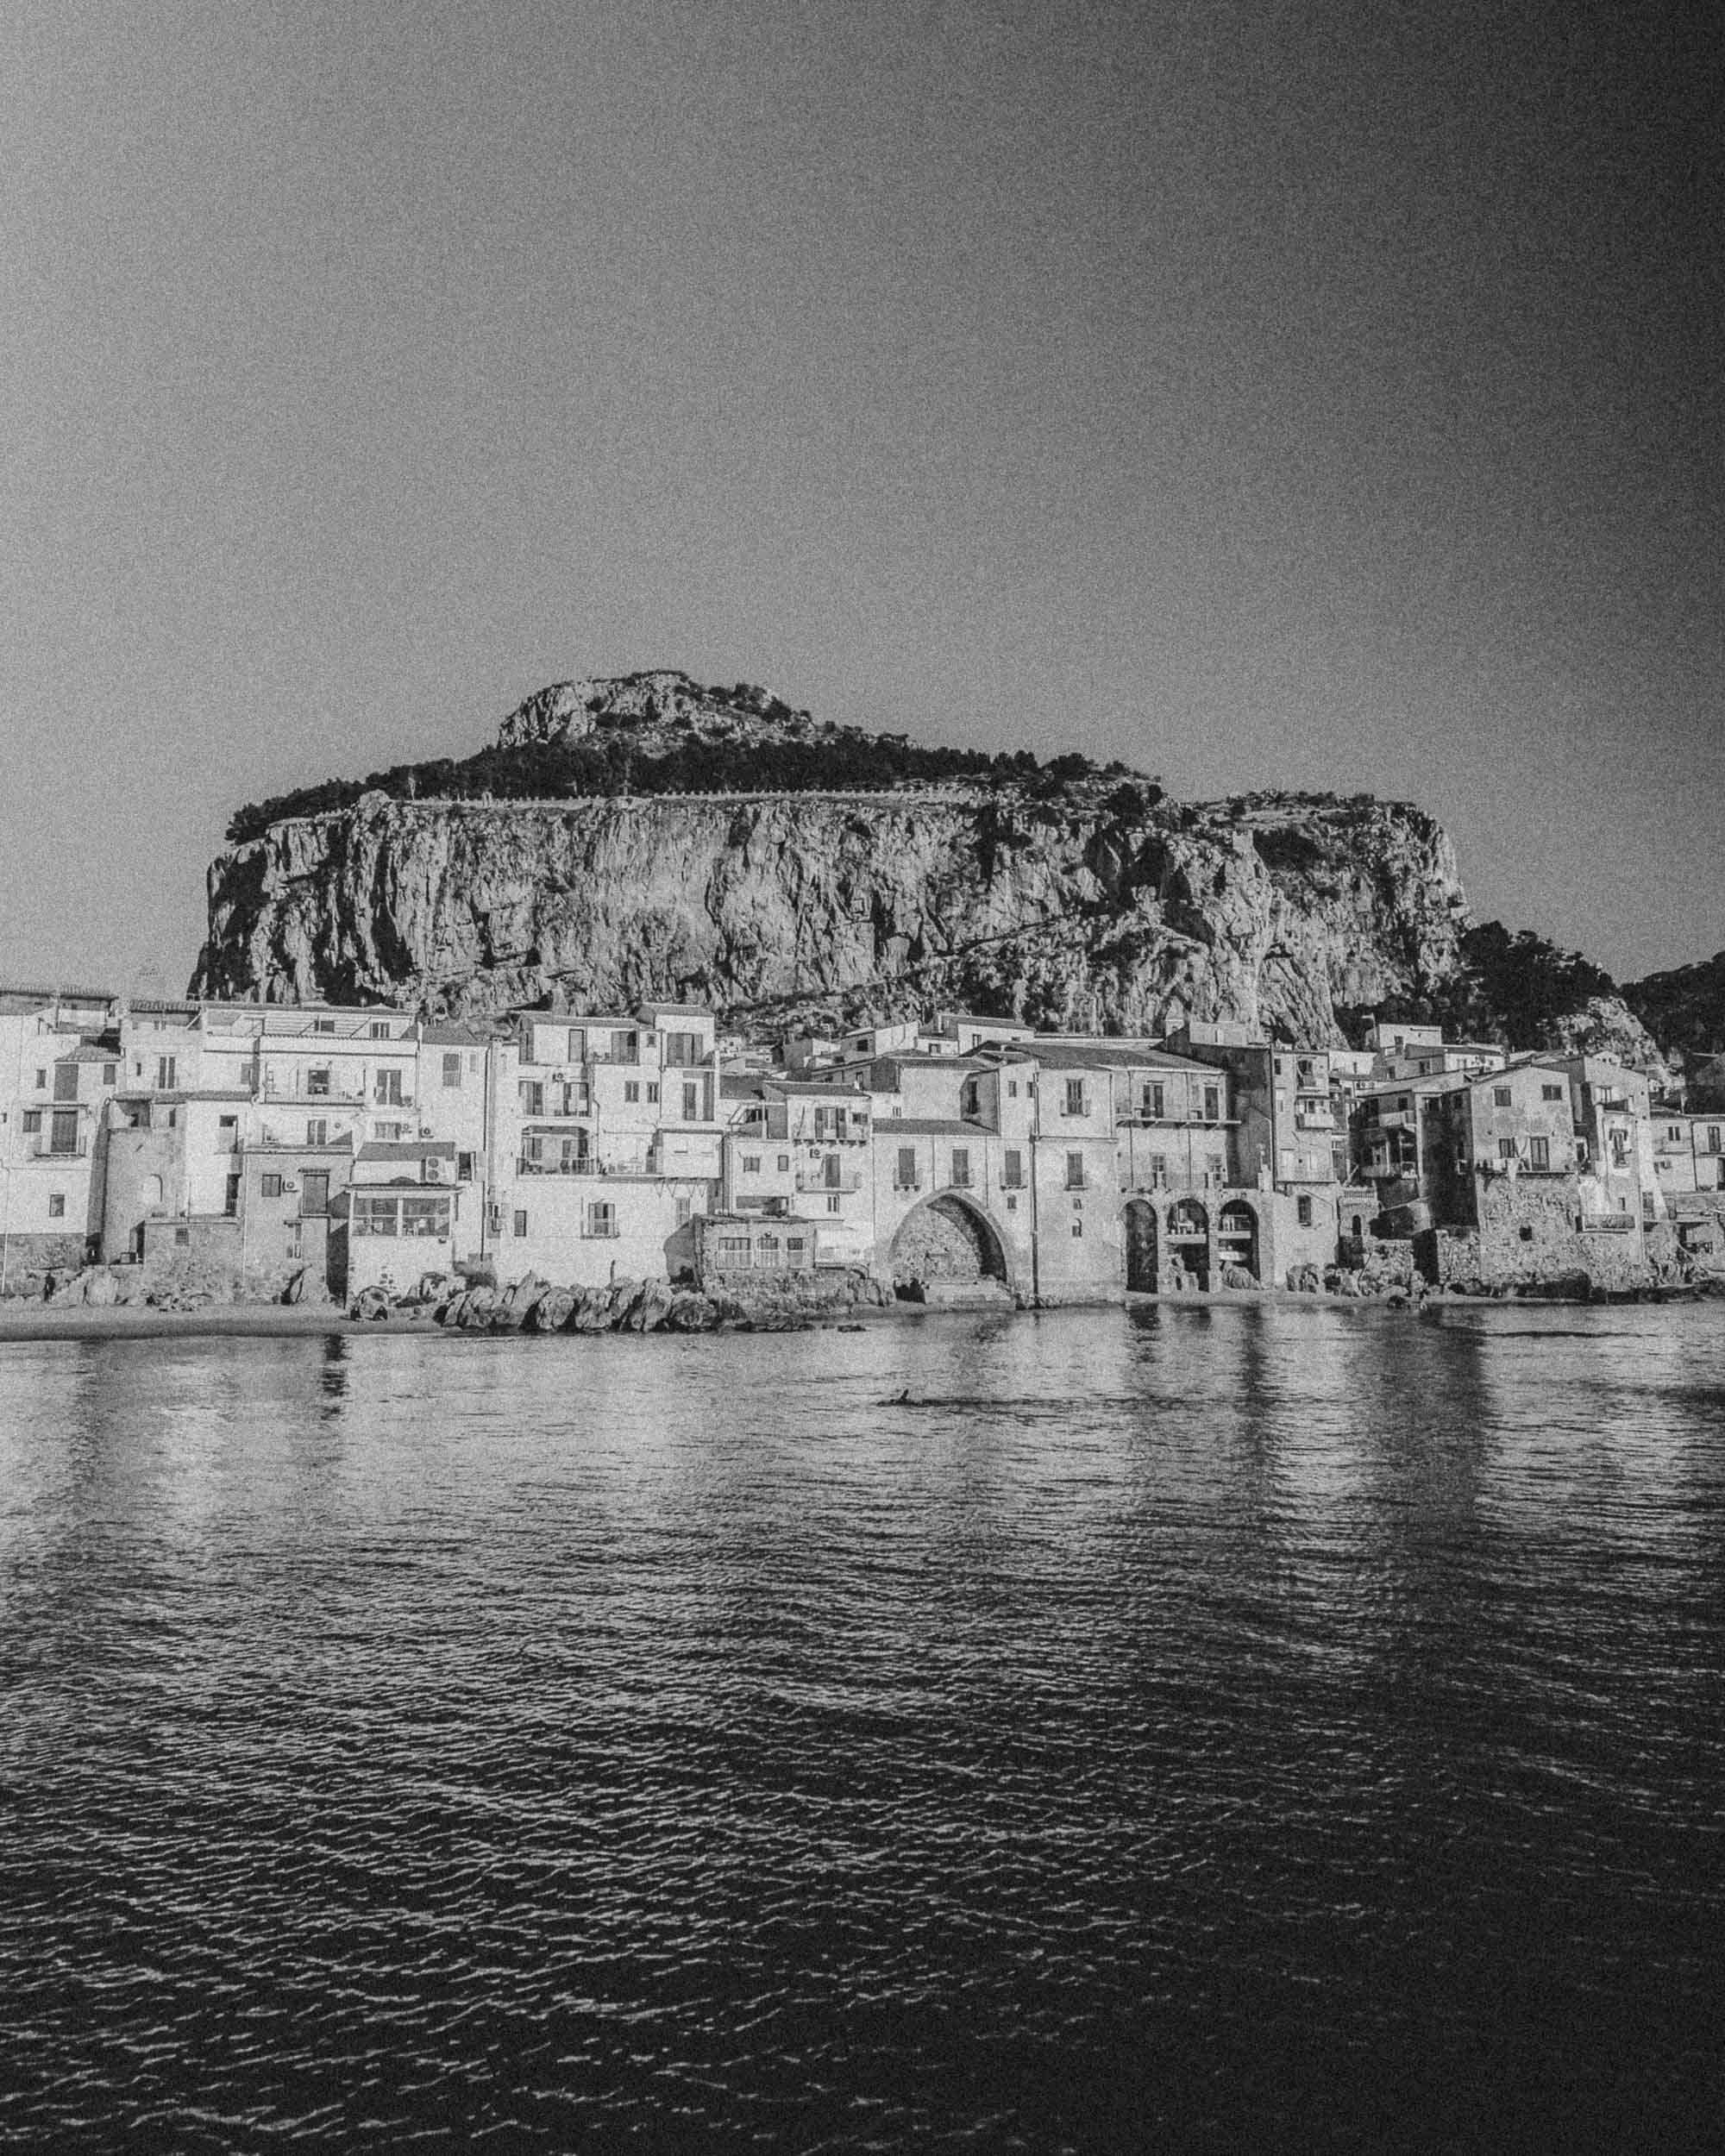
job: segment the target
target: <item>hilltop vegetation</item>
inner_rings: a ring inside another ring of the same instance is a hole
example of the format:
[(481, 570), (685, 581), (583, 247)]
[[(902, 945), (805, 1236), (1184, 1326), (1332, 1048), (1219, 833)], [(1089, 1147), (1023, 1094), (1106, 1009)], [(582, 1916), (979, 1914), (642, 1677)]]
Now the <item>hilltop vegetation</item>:
[[(963, 784), (1050, 799), (1083, 781), (1127, 777), (1123, 766), (1111, 766), (1106, 774), (1082, 755), (1065, 754), (1042, 765), (1028, 749), (993, 754), (979, 750), (925, 746), (900, 736), (836, 730), (811, 738), (764, 732), (715, 738), (692, 735), (660, 748), (619, 729), (572, 738), (488, 747), (470, 756), (398, 765), (357, 780), (336, 779), (240, 807), (227, 824), (227, 840), (236, 845), (260, 837), (276, 822), (350, 808), (367, 791), (401, 799), (519, 799), (660, 795), (676, 793), (874, 791), (912, 784)], [(1136, 791), (1146, 808), (1164, 798), (1154, 781), (1137, 780)]]

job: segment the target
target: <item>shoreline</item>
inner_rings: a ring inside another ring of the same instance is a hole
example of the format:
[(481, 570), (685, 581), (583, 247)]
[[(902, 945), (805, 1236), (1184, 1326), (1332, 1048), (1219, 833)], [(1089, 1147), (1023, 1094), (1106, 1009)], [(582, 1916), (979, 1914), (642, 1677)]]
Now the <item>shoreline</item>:
[[(475, 1339), (510, 1337), (510, 1329), (470, 1331), (440, 1326), (426, 1317), (377, 1321), (355, 1318), (336, 1305), (216, 1304), (195, 1311), (173, 1311), (135, 1305), (95, 1307), (9, 1300), (0, 1302), (0, 1347), (64, 1340), (87, 1341), (207, 1337), (288, 1338), (344, 1334)], [(1049, 1314), (1076, 1307), (1093, 1308), (1196, 1310), (1266, 1306), (1299, 1309), (1374, 1310), (1394, 1308), (1410, 1315), (1449, 1308), (1621, 1307), (1620, 1300), (1599, 1304), (1559, 1296), (1433, 1295), (1420, 1300), (1399, 1296), (1351, 1297), (1274, 1290), (1173, 1296), (1132, 1294), (1108, 1303), (1051, 1306), (1048, 1311), (982, 1312), (913, 1303), (860, 1307), (793, 1327), (729, 1327), (724, 1332), (852, 1330), (913, 1320)], [(1622, 1298), (1632, 1304), (1702, 1301), (1714, 1298), (1690, 1291)], [(664, 1336), (695, 1341), (708, 1336), (699, 1332)]]

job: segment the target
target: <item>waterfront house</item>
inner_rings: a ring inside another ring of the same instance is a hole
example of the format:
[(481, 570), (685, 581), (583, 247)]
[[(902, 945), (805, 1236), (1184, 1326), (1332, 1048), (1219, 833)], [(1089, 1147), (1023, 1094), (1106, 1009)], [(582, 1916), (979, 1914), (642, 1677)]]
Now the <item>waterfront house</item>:
[(105, 1161), (99, 1135), (106, 1102), (118, 1080), (117, 1000), (104, 991), (0, 986), (0, 1286), (28, 1271), (80, 1263), (100, 1239)]

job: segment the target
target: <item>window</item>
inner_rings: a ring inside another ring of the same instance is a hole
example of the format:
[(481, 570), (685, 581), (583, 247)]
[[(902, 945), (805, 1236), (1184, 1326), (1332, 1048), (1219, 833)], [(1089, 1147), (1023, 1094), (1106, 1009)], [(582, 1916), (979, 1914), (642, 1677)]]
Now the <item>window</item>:
[(625, 1081), (624, 1086), (624, 1098), (626, 1104), (638, 1104), (641, 1100), (641, 1081)]
[(1007, 1096), (1012, 1099), (1017, 1099), (1019, 1094), (1019, 1087), (1016, 1080), (1010, 1080), (1007, 1084)]
[(374, 1101), (380, 1105), (401, 1106), (404, 1102), (401, 1071), (397, 1067), (377, 1070), (374, 1075)]
[(47, 1073), (46, 1068), (36, 1069), (34, 1076), (34, 1085), (36, 1090), (46, 1090), (47, 1083)]
[(1220, 1188), (1226, 1181), (1226, 1159), (1221, 1154), (1210, 1154), (1207, 1158), (1207, 1174), (1213, 1185)]
[(320, 1018), (314, 1019), (311, 1030), (315, 1033), (333, 1035), (336, 1031), (336, 1024), (334, 1018)]
[(1162, 1153), (1152, 1153), (1150, 1157), (1150, 1181), (1152, 1188), (1165, 1188), (1168, 1181), (1168, 1156)]
[(56, 1110), (52, 1113), (50, 1130), (50, 1152), (54, 1155), (76, 1156), (81, 1151), (78, 1140), (78, 1118), (76, 1111)]
[(1529, 1154), (1529, 1165), (1534, 1170), (1548, 1171), (1550, 1165), (1550, 1144), (1548, 1138), (1536, 1135), (1530, 1139)]
[(310, 1068), (307, 1075), (306, 1090), (308, 1097), (328, 1097), (331, 1091), (331, 1071), (329, 1066)]
[(1069, 1078), (1065, 1081), (1063, 1112), (1070, 1116), (1082, 1116), (1085, 1112), (1084, 1083), (1082, 1078)]
[(528, 1214), (525, 1209), (516, 1209), (513, 1213), (513, 1234), (517, 1238), (527, 1237), (528, 1230)]
[(1086, 1182), (1084, 1155), (1078, 1151), (1069, 1151), (1066, 1156), (1065, 1187), (1070, 1190), (1083, 1189)]
[(829, 1194), (826, 1198), (825, 1204), (827, 1212), (831, 1214), (838, 1214), (842, 1209), (842, 1200), (837, 1194)]
[(442, 1057), (442, 1082), (444, 1087), (459, 1087), (462, 1081), (461, 1057), (459, 1051), (444, 1053)]
[(224, 1215), (234, 1218), (238, 1213), (241, 1178), (236, 1175), (230, 1175), (226, 1179), (223, 1208)]
[(1203, 1087), (1203, 1116), (1206, 1120), (1215, 1121), (1220, 1119), (1220, 1098), (1219, 1087), (1208, 1085)]
[(386, 1040), (391, 1037), (391, 1030), (387, 1022), (373, 1020), (369, 1025), (369, 1038)]
[(1651, 1192), (1642, 1193), (1641, 1202), (1642, 1214), (1644, 1220), (1651, 1221), (1654, 1217), (1654, 1198)]
[(806, 1247), (806, 1238), (801, 1236), (787, 1236), (786, 1247), (787, 1259), (793, 1263), (800, 1263)]
[(1522, 1225), (1519, 1230), (1519, 1239), (1525, 1244), (1531, 1243), (1534, 1239), (1534, 1231), (1531, 1225)]
[(1500, 1161), (1507, 1162), (1515, 1160), (1518, 1155), (1516, 1143), (1513, 1136), (1497, 1139), (1497, 1154)]
[(1561, 1084), (1551, 1083), (1543, 1083), (1541, 1088), (1541, 1098), (1544, 1102), (1557, 1102), (1564, 1100), (1565, 1089)]
[(956, 1188), (969, 1188), (971, 1181), (969, 1152), (968, 1148), (954, 1148), (951, 1156), (951, 1185)]
[(66, 1199), (64, 1194), (53, 1193), (48, 1196), (47, 1212), (49, 1219), (64, 1219), (66, 1213)]
[(218, 1117), (217, 1153), (228, 1153), (239, 1150), (238, 1116), (229, 1114)]
[(646, 1087), (646, 1100), (650, 1104), (657, 1104), (660, 1100), (660, 1087), (657, 1081), (648, 1081)]
[(328, 1144), (328, 1121), (320, 1118), (307, 1120), (305, 1142), (308, 1147), (322, 1147)]
[(687, 1123), (699, 1119), (699, 1090), (697, 1085), (686, 1082), (682, 1088), (682, 1119)]
[(700, 1056), (700, 1037), (693, 1032), (667, 1032), (664, 1037), (663, 1062), (668, 1065), (693, 1064), (699, 1062)]
[(62, 1062), (54, 1066), (53, 1098), (59, 1101), (75, 1101), (78, 1097), (78, 1066), (72, 1062)]
[(463, 1182), (472, 1181), (474, 1177), (474, 1154), (469, 1150), (457, 1152), (456, 1181)]
[(102, 1082), (104, 1087), (112, 1087), (117, 1084), (117, 1064), (114, 1062), (104, 1063), (102, 1075)]
[(279, 1199), (282, 1196), (283, 1179), (279, 1173), (265, 1173), (260, 1179), (260, 1196), (265, 1199)]
[(1021, 1188), (1023, 1182), (1023, 1161), (1021, 1150), (1009, 1149), (1005, 1152), (1002, 1174), (1003, 1187), (1011, 1189)]
[(1016, 1212), (1018, 1206), (1018, 1198), (1016, 1193), (1007, 1193), (1005, 1201), (1007, 1212)]
[(1301, 1227), (1308, 1228), (1314, 1225), (1314, 1202), (1309, 1195), (1302, 1195), (1296, 1199), (1296, 1211), (1297, 1223)]
[(1725, 1149), (1725, 1133), (1722, 1133), (1721, 1125), (1709, 1126), (1707, 1136), (1707, 1149), (1709, 1152), (1716, 1155)]
[(759, 1175), (762, 1168), (762, 1155), (744, 1154), (741, 1160), (741, 1172), (745, 1175)]
[(918, 1187), (917, 1158), (914, 1148), (902, 1147), (898, 1150), (895, 1187), (901, 1189), (912, 1189)]
[(183, 1247), (189, 1245), (190, 1240), (190, 1229), (182, 1225), (175, 1229), (173, 1237), (174, 1245)]
[(22, 1119), (22, 1131), (24, 1135), (35, 1135), (40, 1133), (42, 1125), (42, 1110), (35, 1108), (23, 1110)]
[(1507, 1086), (1497, 1086), (1493, 1088), (1494, 1103), (1496, 1106), (1508, 1108), (1513, 1105), (1513, 1092), (1511, 1087)]
[[(157, 1061), (156, 1087), (160, 1089), (173, 1089), (177, 1081), (177, 1061), (173, 1056), (159, 1056)], [(42, 1081), (42, 1074), (38, 1074), (39, 1086)]]
[(1141, 1105), (1142, 1112), (1151, 1119), (1162, 1121), (1166, 1116), (1166, 1087), (1160, 1083), (1151, 1083), (1145, 1087)]
[(1082, 1219), (1075, 1219), (1071, 1224), (1071, 1234), (1074, 1238), (1082, 1238), (1084, 1232)]
[(692, 1211), (692, 1201), (687, 1196), (680, 1196), (675, 1200), (675, 1224), (679, 1229), (687, 1226), (690, 1220)]
[(778, 1173), (789, 1173), (791, 1167), (791, 1157), (787, 1153), (776, 1156), (776, 1163)]
[(542, 1081), (518, 1081), (518, 1092), (519, 1104), (525, 1113), (535, 1116), (543, 1115), (544, 1110), (544, 1089)]

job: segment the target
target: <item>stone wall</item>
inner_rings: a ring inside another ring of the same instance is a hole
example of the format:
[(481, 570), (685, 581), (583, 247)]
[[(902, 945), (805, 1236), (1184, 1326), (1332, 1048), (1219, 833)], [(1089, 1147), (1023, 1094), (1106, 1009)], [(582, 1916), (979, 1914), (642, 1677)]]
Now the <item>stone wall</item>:
[(4, 1291), (8, 1296), (41, 1297), (46, 1275), (51, 1270), (77, 1269), (85, 1261), (88, 1240), (83, 1234), (13, 1233), (4, 1238)]
[(988, 1271), (988, 1251), (983, 1231), (963, 1214), (961, 1207), (932, 1205), (920, 1207), (906, 1219), (892, 1243), (891, 1264), (894, 1280), (906, 1282), (913, 1280), (974, 1282)]
[(1460, 1293), (1522, 1288), (1624, 1292), (1648, 1284), (1653, 1277), (1639, 1223), (1626, 1219), (1622, 1228), (1585, 1219), (1575, 1176), (1489, 1179), (1479, 1190), (1480, 1221), (1477, 1228), (1440, 1228), (1418, 1238), (1417, 1255), (1427, 1279)]

